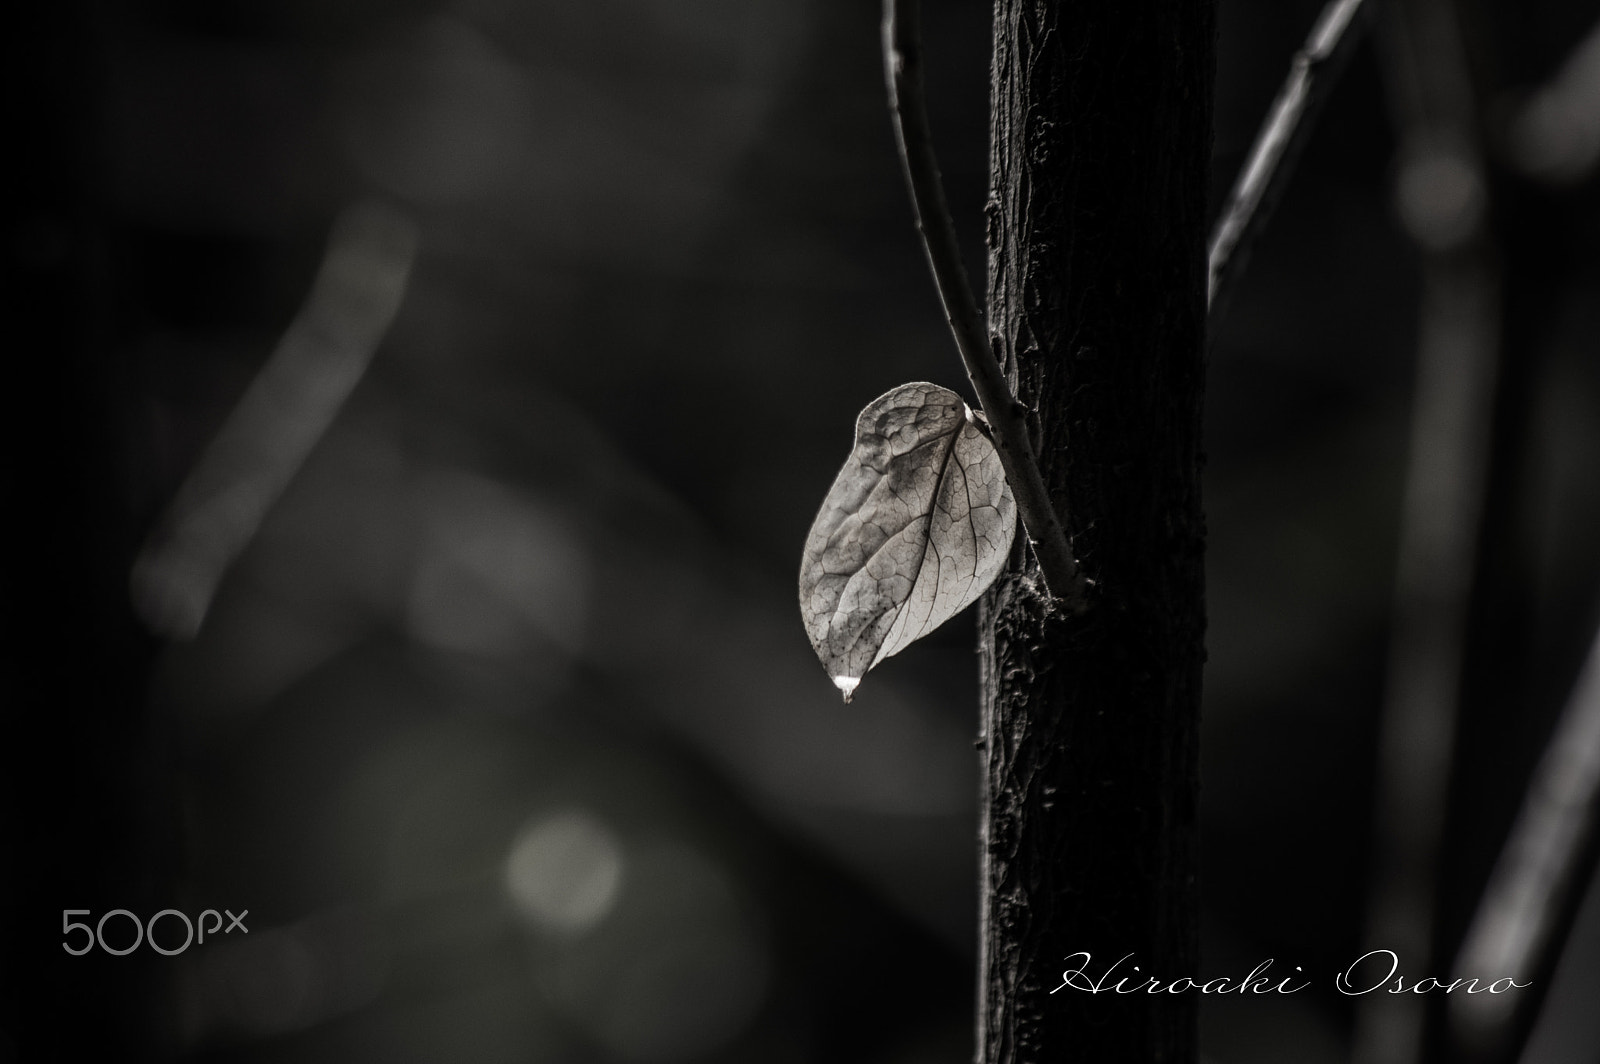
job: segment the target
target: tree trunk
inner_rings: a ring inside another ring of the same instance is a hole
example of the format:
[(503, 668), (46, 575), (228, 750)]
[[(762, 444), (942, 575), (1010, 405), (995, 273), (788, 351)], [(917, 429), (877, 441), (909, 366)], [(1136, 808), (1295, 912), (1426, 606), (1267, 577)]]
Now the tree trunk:
[(997, 0), (992, 85), (991, 193), (988, 208), (990, 334), (1023, 403), (1034, 408), (1045, 479), (1094, 590), (1089, 611), (1069, 619), (1047, 609), (1023, 547), (983, 604), (980, 622), (985, 743), (978, 1053), (981, 1064), (1072, 1061), (1194, 1061), (1197, 993), (1092, 993), (1061, 985), (1063, 969), (1082, 967), (1092, 979), (1131, 954), (1105, 986), (1197, 976), (1197, 751), (1204, 621), (1199, 466), (1206, 286), (1205, 213), (1211, 114), (1213, 2), (1072, 5)]

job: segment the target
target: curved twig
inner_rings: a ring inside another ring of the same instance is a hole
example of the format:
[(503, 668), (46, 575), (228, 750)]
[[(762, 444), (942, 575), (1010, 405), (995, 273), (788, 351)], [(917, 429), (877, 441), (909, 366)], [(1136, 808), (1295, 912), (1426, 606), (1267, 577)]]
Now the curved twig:
[(1071, 612), (1081, 612), (1086, 602), (1086, 584), (1055, 511), (1034, 455), (1023, 407), (1014, 397), (987, 338), (962, 262), (932, 145), (921, 77), (920, 0), (884, 0), (883, 42), (886, 81), (899, 154), (911, 194), (918, 229), (947, 318), (969, 378), (992, 429), (992, 437), (1049, 591)]
[(1269, 111), (1234, 184), (1208, 244), (1208, 293), (1209, 327), (1213, 335), (1222, 316), (1226, 297), (1242, 273), (1252, 243), (1274, 210), (1292, 172), (1294, 160), (1308, 138), (1328, 90), (1358, 39), (1363, 0), (1328, 0), (1301, 49), (1294, 55), (1289, 72)]

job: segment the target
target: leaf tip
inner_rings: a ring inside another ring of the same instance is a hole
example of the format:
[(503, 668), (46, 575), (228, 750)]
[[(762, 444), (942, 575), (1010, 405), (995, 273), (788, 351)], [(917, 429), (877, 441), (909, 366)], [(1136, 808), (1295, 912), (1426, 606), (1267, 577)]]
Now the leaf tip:
[(836, 676), (833, 681), (842, 694), (844, 703), (849, 704), (852, 700), (853, 694), (860, 682), (860, 677)]

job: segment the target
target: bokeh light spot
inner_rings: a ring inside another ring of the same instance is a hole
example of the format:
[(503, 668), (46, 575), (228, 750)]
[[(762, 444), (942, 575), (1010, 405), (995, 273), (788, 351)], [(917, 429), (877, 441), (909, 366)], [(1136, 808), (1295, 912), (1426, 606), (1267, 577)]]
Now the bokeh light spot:
[(535, 819), (517, 835), (505, 864), (505, 886), (520, 913), (541, 930), (557, 935), (574, 936), (588, 931), (605, 918), (614, 905), (622, 880), (624, 864), (623, 849), (605, 825), (584, 811), (569, 811)]

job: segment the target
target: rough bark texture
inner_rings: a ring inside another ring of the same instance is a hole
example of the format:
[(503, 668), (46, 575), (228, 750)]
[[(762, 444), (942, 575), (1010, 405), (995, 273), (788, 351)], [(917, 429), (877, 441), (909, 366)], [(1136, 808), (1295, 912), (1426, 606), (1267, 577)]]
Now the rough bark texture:
[(1197, 975), (1197, 745), (1204, 620), (1199, 465), (1205, 319), (1205, 190), (1210, 137), (1214, 4), (1208, 0), (1082, 5), (997, 0), (992, 105), (992, 190), (988, 210), (990, 333), (1023, 403), (1036, 407), (1044, 476), (1094, 590), (1089, 612), (1069, 620), (1047, 610), (1022, 547), (982, 607), (985, 780), (978, 1042), (980, 1064), (1194, 1060), (1197, 994), (1057, 992), (1065, 957), (1089, 950), (1093, 975), (1127, 954), (1128, 985)]

